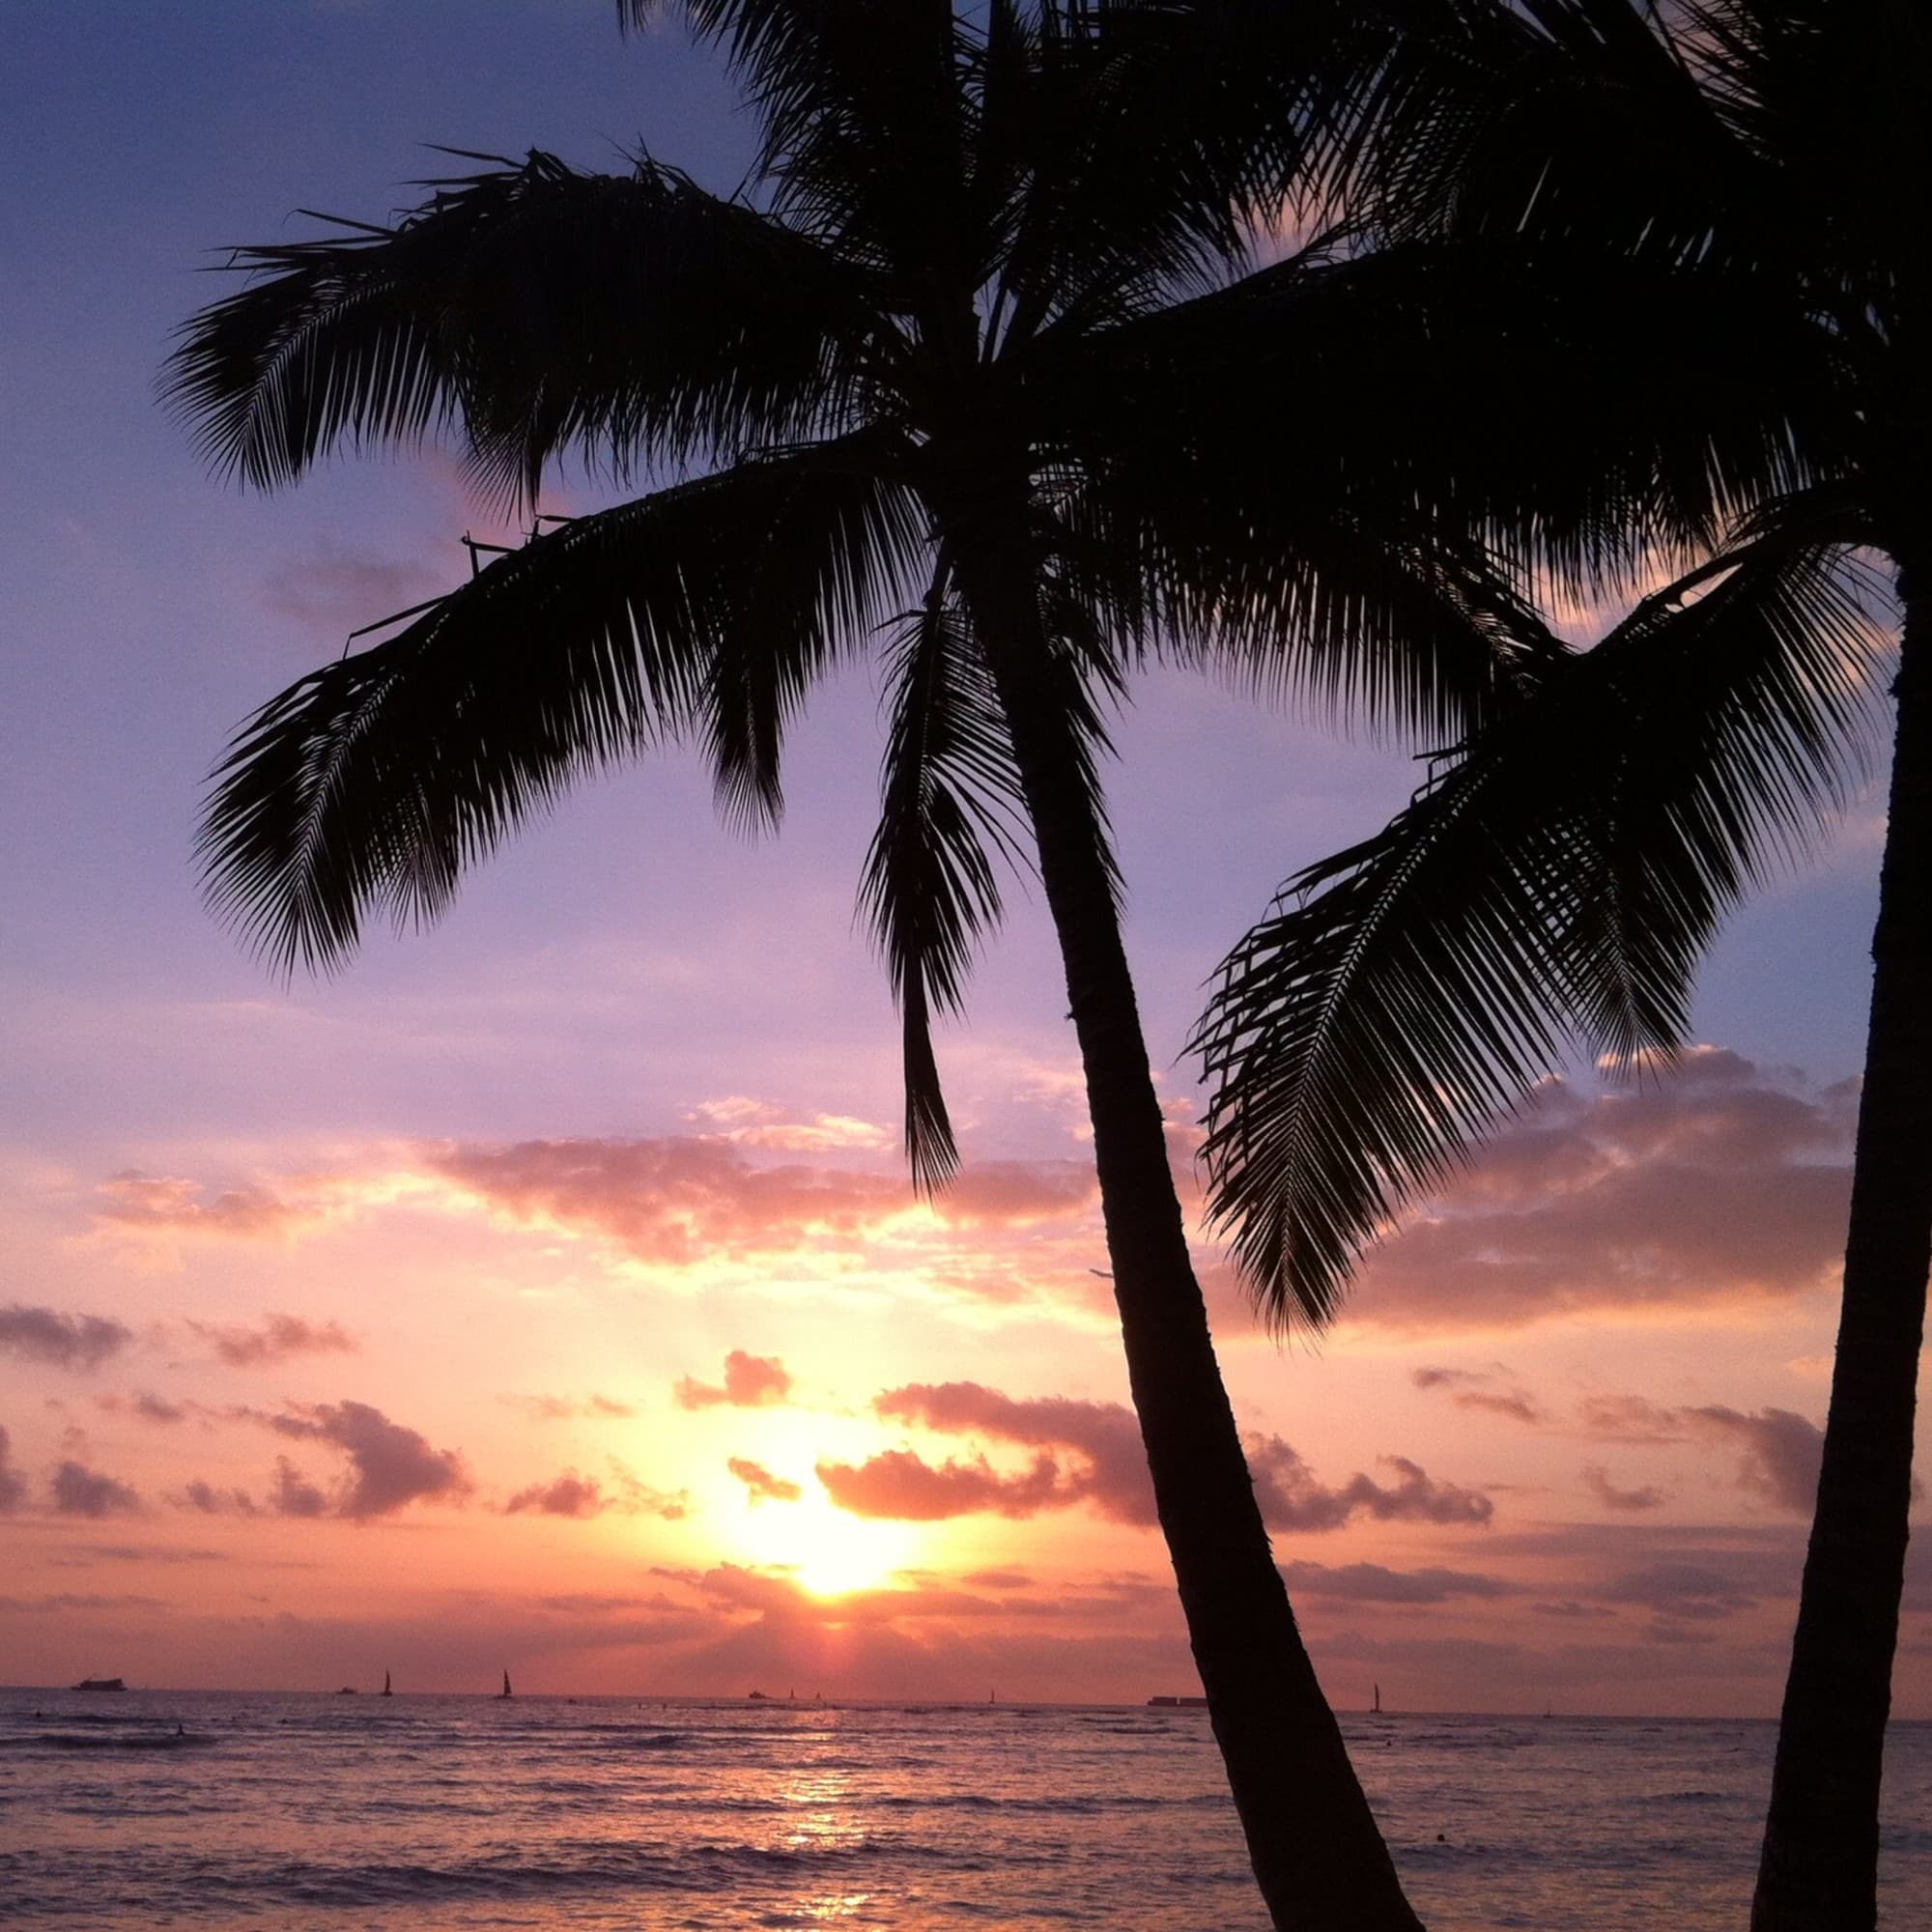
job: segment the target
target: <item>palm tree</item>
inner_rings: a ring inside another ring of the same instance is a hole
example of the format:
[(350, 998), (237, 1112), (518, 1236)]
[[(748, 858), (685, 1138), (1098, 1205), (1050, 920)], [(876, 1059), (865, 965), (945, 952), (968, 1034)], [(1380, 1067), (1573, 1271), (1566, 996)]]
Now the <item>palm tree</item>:
[[(1108, 708), (1151, 653), (1367, 705), (1435, 737), (1474, 728), (1517, 676), (1496, 640), (1520, 601), (1480, 546), (1439, 533), (1413, 485), (1345, 474), (1347, 395), (1304, 393), (1317, 357), (1364, 377), (1345, 265), (1320, 246), (1258, 270), (1253, 239), (1293, 185), (1322, 69), (1314, 36), (1261, 0), (1001, 0), (959, 19), (948, 0), (695, 0), (689, 12), (743, 76), (764, 130), (753, 190), (724, 200), (646, 156), (622, 175), (585, 175), (540, 152), (441, 181), (412, 215), (238, 255), (248, 282), (188, 324), (170, 383), (215, 466), (262, 488), (293, 482), (330, 447), (456, 438), (479, 479), (533, 515), (546, 467), (567, 452), (641, 496), (538, 530), (376, 643), (300, 679), (248, 722), (216, 778), (203, 837), (212, 897), (282, 970), (343, 959), (371, 911), (433, 919), (469, 867), (585, 771), (681, 738), (704, 745), (724, 810), (755, 822), (779, 816), (782, 733), (820, 673), (879, 642), (891, 697), (881, 815), (861, 886), (904, 1019), (907, 1155), (921, 1185), (943, 1185), (957, 1162), (929, 1030), (1001, 914), (999, 861), (1033, 855), (1063, 952), (1133, 1396), (1197, 1663), (1261, 1887), (1276, 1924), (1349, 1932), (1416, 1927), (1298, 1634), (1257, 1506), (1191, 1265), (1125, 955), (1100, 776)], [(1429, 337), (1426, 302), (1392, 310), (1386, 339)]]
[[(1516, 1103), (1567, 1039), (1627, 1059), (1681, 1042), (1690, 973), (1723, 911), (1831, 817), (1860, 761), (1881, 642), (1868, 614), (1890, 594), (1900, 614), (1889, 810), (1839, 1333), (1821, 1470), (1752, 1918), (1754, 1932), (1866, 1928), (1875, 1923), (1878, 1803), (1910, 1504), (1915, 1396), (1932, 1235), (1932, 663), (1920, 463), (1932, 394), (1923, 349), (1928, 271), (1911, 183), (1928, 178), (1932, 21), (1908, 0), (1700, 0), (1664, 10), (1634, 0), (1448, 1), (1379, 81), (1378, 129), (1360, 152), (1394, 196), (1382, 211), (1397, 230), (1567, 265), (1596, 254), (1594, 291), (1658, 257), (1756, 296), (1726, 350), (1792, 402), (1798, 488), (1733, 492), (1733, 528), (1705, 563), (1638, 607), (1588, 655), (1548, 653), (1532, 701), (1454, 749), (1408, 809), (1376, 838), (1300, 874), (1273, 914), (1233, 952), (1198, 1038), (1218, 1087), (1210, 1117), (1214, 1199), (1250, 1274), (1281, 1307), (1325, 1319), (1361, 1245)], [(1702, 461), (1726, 440), (1691, 415)], [(1889, 560), (1889, 582), (1860, 582), (1872, 554)]]

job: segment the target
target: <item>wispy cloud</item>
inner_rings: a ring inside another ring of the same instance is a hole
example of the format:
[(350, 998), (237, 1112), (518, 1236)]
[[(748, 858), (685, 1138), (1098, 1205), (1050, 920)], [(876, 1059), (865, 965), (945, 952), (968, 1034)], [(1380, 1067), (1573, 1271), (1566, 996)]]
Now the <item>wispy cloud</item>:
[(271, 1314), (258, 1326), (219, 1325), (190, 1320), (186, 1325), (212, 1348), (218, 1360), (231, 1367), (255, 1367), (278, 1364), (298, 1355), (336, 1352), (358, 1352), (360, 1343), (335, 1320), (313, 1322), (288, 1314)]

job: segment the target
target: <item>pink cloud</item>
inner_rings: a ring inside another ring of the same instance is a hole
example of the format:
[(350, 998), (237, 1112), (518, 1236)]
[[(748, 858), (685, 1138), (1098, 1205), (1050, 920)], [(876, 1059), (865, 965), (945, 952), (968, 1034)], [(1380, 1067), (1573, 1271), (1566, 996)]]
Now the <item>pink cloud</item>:
[(720, 1406), (747, 1408), (782, 1405), (792, 1386), (792, 1379), (780, 1358), (759, 1357), (735, 1349), (724, 1359), (723, 1384), (704, 1384), (687, 1376), (674, 1385), (674, 1396), (680, 1406), (691, 1411)]
[(639, 1412), (630, 1405), (594, 1392), (582, 1398), (543, 1395), (504, 1396), (503, 1402), (522, 1410), (532, 1419), (540, 1421), (631, 1419)]
[(95, 1315), (63, 1313), (47, 1307), (14, 1303), (0, 1309), (0, 1354), (10, 1354), (29, 1362), (74, 1371), (90, 1370), (132, 1344), (132, 1331), (116, 1319)]
[[(1827, 1285), (1841, 1258), (1848, 1198), (1849, 1095), (1840, 1088), (1816, 1092), (1722, 1050), (1704, 1048), (1630, 1088), (1584, 1094), (1558, 1081), (1547, 1082), (1537, 1107), (1502, 1131), (1426, 1210), (1408, 1220), (1365, 1260), (1356, 1310), (1360, 1319), (1412, 1328), (1491, 1327), (1591, 1312), (1790, 1296)], [(1504, 1398), (1468, 1390), (1469, 1406), (1502, 1407)]]
[(0, 1514), (12, 1513), (24, 1505), (28, 1492), (28, 1479), (11, 1464), (11, 1437), (5, 1426), (0, 1426)]
[(139, 1513), (140, 1495), (129, 1486), (110, 1476), (89, 1468), (75, 1460), (64, 1460), (57, 1465), (52, 1478), (52, 1506), (57, 1514), (99, 1520), (113, 1515)]
[(359, 1344), (337, 1321), (312, 1322), (287, 1314), (271, 1314), (257, 1327), (216, 1325), (190, 1320), (186, 1326), (212, 1346), (218, 1359), (229, 1366), (249, 1367), (275, 1364), (301, 1354), (358, 1351)]
[(1051, 1455), (1037, 1457), (1028, 1472), (1011, 1476), (995, 1470), (983, 1456), (933, 1465), (907, 1448), (882, 1452), (856, 1465), (820, 1461), (815, 1471), (835, 1505), (858, 1516), (927, 1522), (985, 1512), (1012, 1519), (1032, 1517), (1044, 1509), (1068, 1506), (1083, 1497), (1079, 1481), (1066, 1477)]
[(174, 1402), (143, 1390), (128, 1397), (106, 1392), (93, 1398), (96, 1407), (110, 1414), (129, 1414), (141, 1420), (166, 1427), (172, 1427), (185, 1421), (191, 1413), (203, 1413), (199, 1405)]
[(587, 1519), (608, 1513), (654, 1515), (673, 1521), (687, 1515), (688, 1499), (681, 1493), (674, 1495), (649, 1489), (614, 1458), (611, 1459), (613, 1488), (572, 1467), (548, 1482), (531, 1485), (512, 1495), (503, 1506), (504, 1514), (531, 1513), (569, 1519)]
[(129, 1169), (107, 1179), (97, 1190), (104, 1203), (97, 1209), (99, 1218), (109, 1223), (143, 1231), (183, 1233), (253, 1239), (280, 1234), (312, 1218), (312, 1213), (259, 1188), (230, 1189), (204, 1201), (199, 1183), (182, 1178), (151, 1176)]
[(1640, 1512), (1659, 1508), (1668, 1499), (1666, 1492), (1657, 1487), (1621, 1488), (1612, 1481), (1607, 1468), (1601, 1464), (1585, 1465), (1581, 1473), (1586, 1487), (1605, 1507), (1622, 1512)]
[[(1019, 1471), (1000, 1471), (982, 1455), (934, 1465), (910, 1449), (892, 1449), (860, 1464), (821, 1463), (817, 1472), (834, 1502), (858, 1514), (927, 1520), (982, 1512), (1019, 1518), (1084, 1503), (1111, 1520), (1142, 1526), (1155, 1522), (1153, 1497), (1136, 1419), (1123, 1406), (1057, 1398), (1019, 1400), (974, 1382), (907, 1385), (875, 1398), (876, 1414), (947, 1435), (977, 1435), (1035, 1450), (1030, 1465)], [(1264, 1518), (1275, 1529), (1318, 1532), (1338, 1529), (1356, 1516), (1437, 1523), (1487, 1524), (1494, 1510), (1488, 1496), (1430, 1478), (1416, 1463), (1400, 1457), (1382, 1459), (1398, 1479), (1388, 1486), (1359, 1472), (1339, 1489), (1322, 1485), (1292, 1446), (1278, 1436), (1255, 1434), (1246, 1438), (1250, 1469)]]
[(1399, 1571), (1369, 1562), (1331, 1567), (1312, 1562), (1299, 1561), (1281, 1566), (1285, 1583), (1298, 1599), (1333, 1599), (1360, 1604), (1435, 1605), (1456, 1598), (1493, 1599), (1520, 1594), (1520, 1586), (1489, 1575), (1437, 1568)]
[(434, 1448), (419, 1432), (394, 1422), (370, 1405), (346, 1400), (340, 1404), (308, 1406), (260, 1419), (284, 1437), (321, 1442), (345, 1453), (349, 1471), (332, 1498), (331, 1514), (360, 1521), (394, 1514), (412, 1503), (427, 1501), (462, 1502), (473, 1487), (457, 1453)]
[[(825, 1166), (754, 1164), (736, 1138), (709, 1135), (655, 1139), (531, 1141), (505, 1147), (462, 1143), (432, 1151), (425, 1156), (431, 1170), (512, 1219), (598, 1235), (639, 1261), (685, 1266), (712, 1255), (737, 1259), (833, 1243), (858, 1243), (907, 1213), (925, 1213), (903, 1176)], [(1078, 1160), (982, 1163), (970, 1166), (928, 1208), (940, 1227), (957, 1231), (1016, 1230), (1088, 1215), (1096, 1198), (1092, 1167)]]
[(308, 555), (286, 560), (264, 581), (264, 599), (270, 611), (341, 641), (354, 630), (422, 602), (449, 587), (422, 562), (381, 558), (354, 552), (327, 540)]

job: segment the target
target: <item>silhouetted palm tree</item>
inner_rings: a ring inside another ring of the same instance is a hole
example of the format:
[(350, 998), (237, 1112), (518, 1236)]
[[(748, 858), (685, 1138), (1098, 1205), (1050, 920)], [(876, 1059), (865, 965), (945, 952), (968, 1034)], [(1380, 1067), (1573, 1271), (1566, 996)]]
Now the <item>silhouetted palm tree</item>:
[[(1927, 495), (1920, 474), (1932, 412), (1922, 183), (1932, 177), (1932, 17), (1909, 0), (1448, 0), (1380, 82), (1382, 122), (1364, 164), (1395, 192), (1394, 226), (1535, 261), (1559, 243), (1568, 267), (1597, 250), (1596, 288), (1659, 258), (1755, 296), (1725, 349), (1792, 400), (1795, 463), (1810, 485), (1751, 502), (1711, 562), (1639, 607), (1587, 656), (1547, 659), (1535, 700), (1456, 750), (1410, 807), (1375, 839), (1301, 874), (1281, 909), (1233, 953), (1200, 1038), (1220, 1084), (1210, 1118), (1214, 1197), (1253, 1278), (1318, 1320), (1331, 1309), (1358, 1247), (1524, 1094), (1566, 1037), (1623, 1058), (1681, 1041), (1691, 970), (1725, 908), (1829, 819), (1859, 762), (1880, 643), (1866, 615), (1893, 593), (1901, 617), (1889, 813), (1839, 1335), (1823, 1460), (1752, 1921), (1759, 1932), (1874, 1924), (1878, 1803), (1910, 1500), (1915, 1396), (1932, 1234), (1932, 622), (1926, 604)], [(1889, 583), (1858, 582), (1872, 552), (1890, 560)]]
[[(997, 862), (1032, 848), (1065, 960), (1132, 1389), (1196, 1657), (1261, 1885), (1277, 1922), (1352, 1932), (1415, 1925), (1298, 1636), (1256, 1503), (1191, 1266), (1118, 921), (1120, 887), (1099, 783), (1109, 703), (1151, 651), (1365, 701), (1430, 731), (1467, 728), (1508, 678), (1492, 648), (1497, 583), (1479, 546), (1437, 543), (1401, 491), (1374, 519), (1276, 447), (1253, 461), (1251, 422), (1308, 378), (1276, 342), (1286, 318), (1327, 287), (1321, 251), (1254, 274), (1256, 225), (1276, 218), (1295, 162), (1310, 65), (1269, 7), (994, 1), (974, 24), (942, 0), (697, 0), (690, 11), (744, 76), (764, 129), (753, 194), (721, 200), (653, 158), (619, 176), (584, 175), (539, 152), (443, 182), (413, 215), (239, 255), (250, 283), (190, 323), (171, 381), (215, 464), (261, 487), (294, 481), (328, 447), (458, 436), (479, 478), (532, 510), (547, 463), (567, 449), (647, 495), (541, 530), (378, 643), (306, 676), (254, 717), (217, 779), (204, 835), (212, 895), (283, 968), (339, 960), (374, 908), (406, 920), (439, 914), (467, 867), (583, 772), (679, 737), (705, 744), (727, 813), (777, 818), (781, 735), (815, 677), (878, 641), (891, 693), (882, 813), (861, 888), (905, 1018), (906, 1148), (920, 1182), (942, 1184), (956, 1162), (928, 1028), (932, 1009), (957, 1008), (972, 953), (1001, 914)], [(1333, 457), (1341, 398), (1303, 411)]]

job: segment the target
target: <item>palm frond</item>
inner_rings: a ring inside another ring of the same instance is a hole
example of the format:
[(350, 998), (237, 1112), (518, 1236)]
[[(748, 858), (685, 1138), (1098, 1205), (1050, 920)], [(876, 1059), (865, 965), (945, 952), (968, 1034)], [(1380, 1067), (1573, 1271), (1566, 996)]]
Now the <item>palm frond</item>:
[(858, 459), (880, 451), (857, 440), (829, 459), (789, 458), (751, 465), (574, 521), (499, 558), (391, 639), (310, 674), (272, 699), (244, 727), (215, 776), (200, 842), (209, 897), (279, 968), (333, 966), (351, 952), (372, 908), (402, 922), (436, 919), (466, 869), (593, 767), (624, 759), (668, 737), (708, 738), (723, 798), (770, 811), (778, 803), (776, 760), (785, 717), (814, 670), (902, 604), (905, 576), (925, 536), (909, 496)]
[(1211, 1211), (1268, 1317), (1320, 1324), (1333, 1314), (1361, 1247), (1522, 1099), (1572, 1041), (1621, 1060), (1680, 1044), (1695, 963), (1719, 923), (1769, 866), (1800, 856), (1830, 819), (1865, 750), (1880, 641), (1852, 548), (1867, 539), (1861, 521), (1833, 500), (1806, 497), (1766, 514), (1712, 563), (1641, 605), (1592, 651), (1546, 669), (1540, 691), (1460, 750), (1383, 832), (1291, 879), (1275, 911), (1229, 954), (1193, 1043), (1214, 1087), (1208, 1117)]
[(1746, 506), (1848, 466), (1842, 374), (1803, 315), (1765, 311), (1749, 285), (1644, 260), (1609, 275), (1593, 252), (1474, 242), (1414, 243), (1356, 259), (1316, 247), (1231, 287), (1102, 333), (1041, 362), (1047, 433), (1131, 521), (1190, 523), (1242, 552), (1293, 550), (1296, 531), (1352, 520), (1368, 530), (1458, 532), (1526, 581), (1548, 582), (1579, 601), (1703, 554)]
[(976, 946), (997, 925), (1003, 911), (995, 860), (1016, 867), (1025, 865), (1025, 810), (998, 702), (942, 561), (923, 606), (906, 619), (889, 656), (891, 714), (881, 790), (881, 817), (867, 853), (860, 887), (860, 900), (877, 937), (903, 1020), (907, 1153), (917, 1184), (931, 1190), (956, 1172), (957, 1154), (929, 1032), (933, 1012), (958, 1012)]
[(571, 443), (623, 478), (646, 462), (732, 461), (752, 447), (850, 429), (863, 409), (875, 343), (866, 289), (849, 267), (750, 209), (717, 200), (672, 170), (644, 160), (628, 176), (585, 175), (535, 151), (522, 163), (440, 183), (429, 203), (385, 228), (347, 222), (318, 239), (240, 250), (228, 266), (250, 282), (189, 320), (164, 381), (213, 466), (265, 489), (295, 480), (333, 446), (416, 441), (455, 428), (486, 479), (533, 500), (545, 464)]

